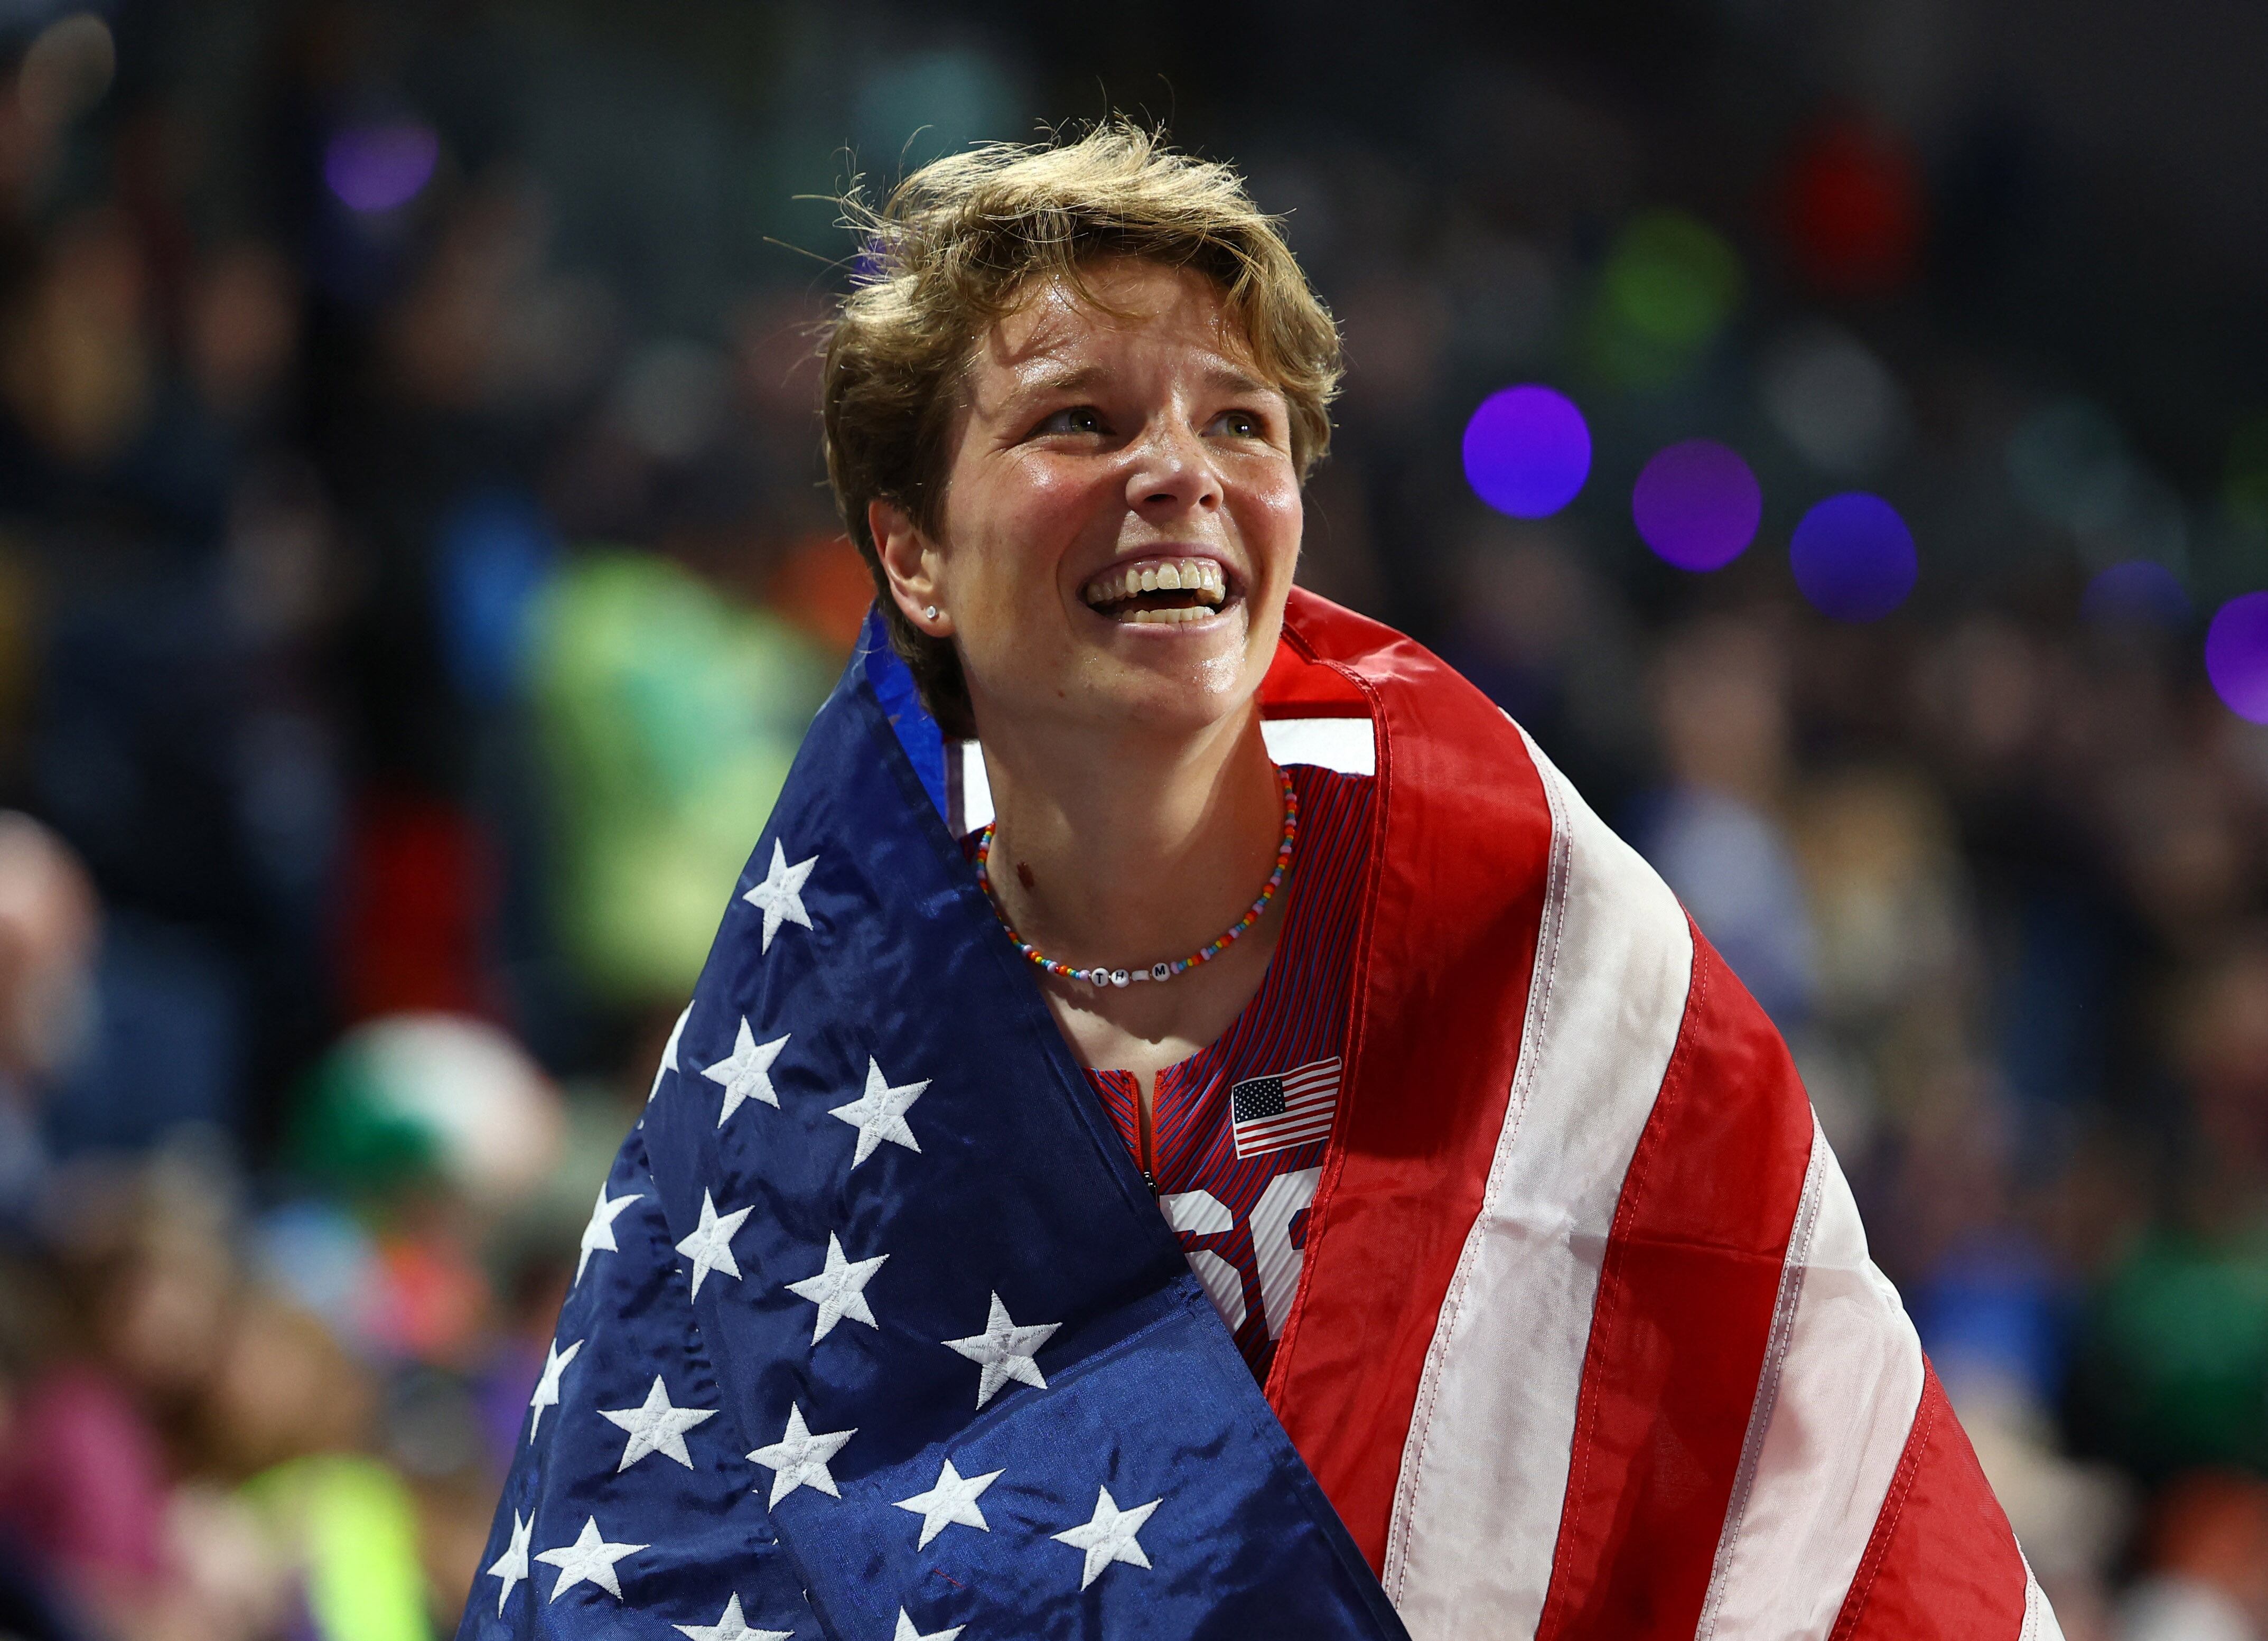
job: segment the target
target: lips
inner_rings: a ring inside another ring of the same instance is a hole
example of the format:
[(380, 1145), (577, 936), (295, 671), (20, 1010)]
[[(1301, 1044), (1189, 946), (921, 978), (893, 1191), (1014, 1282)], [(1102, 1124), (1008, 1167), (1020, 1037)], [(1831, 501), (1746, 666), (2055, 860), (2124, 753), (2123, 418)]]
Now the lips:
[(1169, 556), (1150, 557), (1113, 565), (1091, 578), (1080, 590), (1084, 602), (1107, 618), (1130, 624), (1176, 624), (1202, 620), (1221, 609), (1234, 594), (1228, 574), (1219, 560), (1197, 556)]

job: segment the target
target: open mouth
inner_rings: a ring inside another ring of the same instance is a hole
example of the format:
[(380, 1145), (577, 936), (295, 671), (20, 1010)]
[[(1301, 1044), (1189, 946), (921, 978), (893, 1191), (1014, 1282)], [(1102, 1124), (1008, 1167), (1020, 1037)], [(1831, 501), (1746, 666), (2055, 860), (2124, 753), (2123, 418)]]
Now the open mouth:
[(1080, 592), (1085, 602), (1105, 618), (1128, 624), (1177, 624), (1202, 620), (1221, 610), (1232, 599), (1234, 591), (1224, 566), (1210, 557), (1157, 557), (1114, 565), (1089, 580)]

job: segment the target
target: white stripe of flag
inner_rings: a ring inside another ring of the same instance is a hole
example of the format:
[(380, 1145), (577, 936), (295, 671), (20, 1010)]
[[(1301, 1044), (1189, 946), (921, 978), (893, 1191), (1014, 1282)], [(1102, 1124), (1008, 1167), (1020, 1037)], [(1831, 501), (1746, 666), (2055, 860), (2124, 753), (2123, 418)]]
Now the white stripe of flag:
[(1297, 1146), (1328, 1136), (1331, 1124), (1340, 1083), (1341, 1059), (1335, 1057), (1270, 1076), (1243, 1079), (1230, 1087), (1233, 1135), (1238, 1157), (1248, 1158)]

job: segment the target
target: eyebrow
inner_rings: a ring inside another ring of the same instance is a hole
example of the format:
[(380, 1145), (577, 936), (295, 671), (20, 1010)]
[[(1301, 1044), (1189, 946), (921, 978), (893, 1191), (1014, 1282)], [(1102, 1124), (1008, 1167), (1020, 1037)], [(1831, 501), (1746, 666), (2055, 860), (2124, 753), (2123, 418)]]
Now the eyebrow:
[(1104, 379), (1107, 373), (1101, 365), (1062, 369), (1044, 373), (1018, 383), (1012, 392), (1012, 398), (1018, 400), (1079, 392)]
[(1204, 375), (1208, 386), (1225, 389), (1233, 394), (1281, 393), (1279, 388), (1247, 372), (1225, 364), (1210, 367)]
[[(1108, 372), (1101, 365), (1092, 364), (1041, 374), (1016, 385), (1010, 396), (1015, 401), (1077, 393), (1108, 378)], [(1237, 394), (1281, 392), (1276, 386), (1224, 363), (1206, 368), (1202, 376), (1207, 386)]]

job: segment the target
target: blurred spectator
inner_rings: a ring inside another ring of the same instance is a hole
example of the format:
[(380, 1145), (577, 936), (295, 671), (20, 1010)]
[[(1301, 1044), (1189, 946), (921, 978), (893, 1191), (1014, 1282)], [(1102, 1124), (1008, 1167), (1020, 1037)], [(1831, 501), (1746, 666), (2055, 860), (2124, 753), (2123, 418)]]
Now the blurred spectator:
[(2194, 1128), (2178, 1136), (2167, 1215), (2117, 1254), (2102, 1277), (2081, 1355), (2074, 1413), (2084, 1435), (2153, 1480), (2192, 1466), (2236, 1465), (2268, 1474), (2268, 947), (2256, 931), (2190, 975), (2178, 994), (2169, 1034), (2192, 1095), (2187, 1107)]
[(2268, 1486), (2254, 1476), (2208, 1472), (2186, 1477), (2167, 1490), (2152, 1525), (2145, 1560), (2146, 1573), (2120, 1606), (2118, 1641), (2253, 1641), (2268, 1633)]
[(50, 830), (19, 812), (0, 812), (0, 1218), (20, 1228), (32, 1211), (46, 1170), (45, 1145), (40, 1132), (41, 1107), (56, 1078), (82, 1049), (92, 1021), (93, 960), (99, 931), (99, 909), (85, 868)]
[(1791, 776), (1786, 669), (1779, 647), (1762, 626), (1719, 617), (1673, 636), (1654, 661), (1653, 693), (1664, 755), (1673, 784), (1648, 804), (1633, 829), (1633, 839), (1678, 894), (1744, 984), (1784, 1030), (1795, 1030), (1808, 1019), (1817, 988), (1814, 933), (1795, 851), (1779, 817)]

